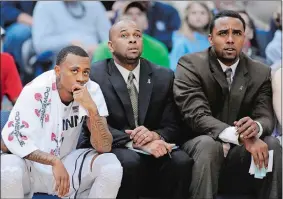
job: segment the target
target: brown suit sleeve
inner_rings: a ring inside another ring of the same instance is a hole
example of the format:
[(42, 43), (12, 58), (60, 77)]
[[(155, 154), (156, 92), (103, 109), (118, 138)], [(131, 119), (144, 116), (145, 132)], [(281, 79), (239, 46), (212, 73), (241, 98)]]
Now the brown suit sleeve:
[(274, 127), (274, 119), (275, 121), (272, 103), (272, 91), (270, 75), (270, 68), (269, 70), (269, 75), (267, 75), (264, 82), (261, 86), (255, 98), (253, 110), (251, 116), (252, 119), (259, 122), (262, 126), (263, 128), (263, 132), (262, 136), (271, 135)]
[(173, 89), (175, 101), (181, 113), (183, 118), (186, 123), (191, 129), (196, 136), (201, 135), (209, 135), (216, 139), (221, 132), (226, 128), (230, 126), (229, 125), (213, 117), (210, 108), (208, 101), (204, 93), (202, 86), (202, 81), (200, 76), (195, 66), (190, 60), (188, 56), (183, 56), (179, 61), (176, 72), (175, 77)]

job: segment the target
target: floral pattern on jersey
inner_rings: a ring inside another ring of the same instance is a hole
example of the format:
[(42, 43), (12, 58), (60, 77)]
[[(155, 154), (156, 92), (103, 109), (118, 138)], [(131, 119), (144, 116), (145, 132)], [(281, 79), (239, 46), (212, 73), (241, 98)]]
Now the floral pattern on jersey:
[(23, 134), (19, 131), (24, 128), (29, 128), (29, 124), (26, 121), (22, 120), (21, 120), (19, 111), (17, 111), (15, 116), (15, 120), (13, 121), (9, 121), (8, 124), (8, 128), (12, 128), (13, 126), (14, 130), (8, 135), (8, 141), (10, 141), (10, 142), (14, 140), (15, 137), (22, 148), (23, 144), (24, 145), (26, 140), (28, 139), (27, 136), (21, 135)]
[(50, 92), (50, 87), (46, 87), (46, 92), (45, 90), (43, 97), (41, 93), (36, 93), (35, 92), (34, 97), (36, 101), (41, 103), (41, 105), (40, 109), (35, 109), (34, 111), (37, 116), (38, 118), (39, 116), (40, 120), (42, 128), (43, 128), (43, 124), (49, 122), (50, 117), (48, 113), (46, 113), (46, 109), (51, 103)]
[(51, 136), (51, 140), (53, 144), (55, 141), (56, 145), (54, 149), (51, 149), (50, 153), (51, 155), (60, 156), (60, 146), (63, 142), (64, 138), (62, 134), (60, 140), (58, 140), (58, 136), (54, 135), (56, 134), (52, 132)]

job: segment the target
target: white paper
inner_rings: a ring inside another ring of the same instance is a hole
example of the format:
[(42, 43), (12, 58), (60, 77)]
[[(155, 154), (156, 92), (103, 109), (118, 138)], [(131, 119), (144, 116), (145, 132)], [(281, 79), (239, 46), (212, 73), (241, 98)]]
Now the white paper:
[[(273, 152), (275, 151), (271, 150), (270, 149), (269, 154), (268, 165), (267, 172), (272, 172), (273, 164)], [(253, 156), (251, 162), (251, 163), (249, 171), (250, 174), (253, 175), (255, 174), (256, 166), (254, 162)]]
[(147, 155), (152, 155), (144, 151), (137, 149), (131, 148), (127, 148), (129, 149), (137, 152), (140, 153)]
[[(147, 155), (152, 155), (149, 153), (138, 149), (132, 148), (127, 148), (129, 149), (137, 152), (140, 153)], [(179, 148), (179, 146), (175, 146), (171, 149), (174, 150)]]
[(269, 151), (269, 156), (268, 167), (267, 172), (272, 172), (273, 166), (273, 155), (274, 151), (272, 150)]

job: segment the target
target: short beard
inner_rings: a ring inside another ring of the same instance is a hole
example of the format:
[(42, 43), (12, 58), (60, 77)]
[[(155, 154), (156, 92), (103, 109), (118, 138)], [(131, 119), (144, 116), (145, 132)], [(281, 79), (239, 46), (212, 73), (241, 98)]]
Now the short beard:
[(223, 52), (217, 52), (215, 48), (213, 46), (212, 48), (214, 51), (217, 57), (217, 59), (218, 59), (223, 63), (226, 65), (236, 63), (234, 62), (238, 59), (239, 55), (237, 55), (233, 58), (225, 58), (223, 54)]
[(141, 52), (136, 58), (128, 59), (128, 58), (121, 55), (117, 53), (113, 53), (113, 54), (121, 63), (128, 64), (134, 64), (138, 62), (140, 58)]
[(232, 64), (231, 65), (235, 63), (238, 58), (237, 54), (234, 58), (225, 58), (222, 54), (221, 58), (219, 55), (218, 58), (219, 60), (226, 65)]
[[(58, 91), (64, 89), (62, 84), (61, 83), (61, 77), (59, 76), (60, 77), (56, 77), (56, 86)], [(69, 92), (71, 96), (72, 94), (73, 96), (73, 92)], [(68, 92), (67, 89), (66, 91)]]
[(61, 90), (62, 89), (61, 78), (59, 75), (57, 78), (56, 76), (56, 84), (57, 90)]
[(231, 62), (232, 63), (237, 60), (237, 57), (233, 58), (233, 59), (221, 57), (222, 58), (217, 58), (220, 60), (224, 63)]
[(56, 84), (57, 90), (61, 100), (61, 102), (65, 104), (66, 106), (70, 104), (70, 101), (71, 103), (74, 99), (73, 98), (73, 92), (70, 92), (65, 89), (66, 93), (67, 92), (72, 96), (70, 100), (68, 101), (62, 101), (64, 100), (60, 97), (62, 97), (60, 94), (64, 89), (63, 85), (61, 83), (61, 77), (59, 76), (60, 77), (56, 77)]

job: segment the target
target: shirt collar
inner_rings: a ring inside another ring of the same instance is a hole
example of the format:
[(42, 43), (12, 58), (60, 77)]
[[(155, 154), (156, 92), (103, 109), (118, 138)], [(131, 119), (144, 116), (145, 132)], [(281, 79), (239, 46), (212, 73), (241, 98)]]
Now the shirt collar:
[[(114, 62), (117, 67), (117, 68), (123, 77), (123, 78), (127, 84), (129, 74), (131, 71), (128, 70), (122, 66), (118, 64), (116, 64), (118, 63), (114, 61)], [(140, 59), (138, 63), (138, 64), (132, 72), (134, 75), (137, 82), (139, 85), (140, 71)]]
[(229, 68), (233, 69), (232, 70), (232, 76), (234, 76), (237, 66), (239, 62), (239, 59), (233, 64), (230, 66), (228, 66), (223, 63), (218, 59), (217, 59), (219, 63), (220, 64), (223, 71), (224, 72)]

